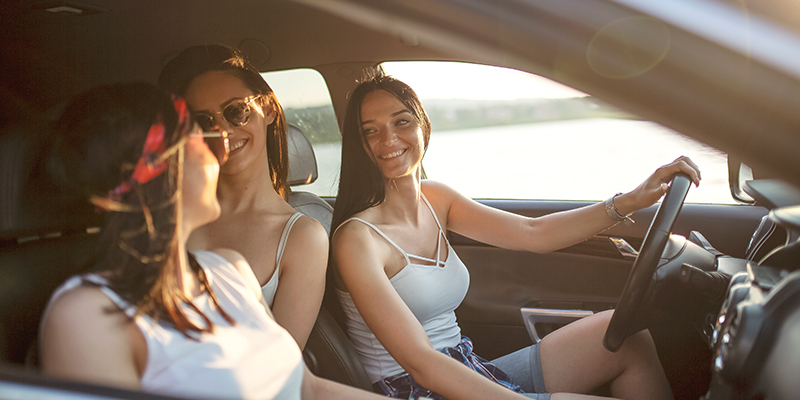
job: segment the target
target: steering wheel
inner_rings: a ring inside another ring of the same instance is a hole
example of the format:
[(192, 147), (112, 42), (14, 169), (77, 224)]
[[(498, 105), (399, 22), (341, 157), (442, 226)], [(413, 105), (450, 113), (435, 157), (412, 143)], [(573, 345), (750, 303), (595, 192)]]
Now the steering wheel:
[(634, 263), (604, 337), (603, 344), (607, 350), (615, 352), (620, 348), (626, 338), (634, 332), (629, 332), (657, 267), (662, 254), (669, 239), (674, 223), (681, 209), (691, 183), (690, 177), (683, 173), (676, 172), (662, 202), (658, 209), (646, 235), (641, 249)]

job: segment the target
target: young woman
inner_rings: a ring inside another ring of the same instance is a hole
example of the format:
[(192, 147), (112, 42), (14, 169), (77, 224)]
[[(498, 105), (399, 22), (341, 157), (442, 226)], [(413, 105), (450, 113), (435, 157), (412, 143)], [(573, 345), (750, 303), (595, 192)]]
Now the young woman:
[[(415, 92), (402, 82), (377, 73), (361, 81), (351, 94), (344, 122), (341, 179), (333, 220), (332, 256), (339, 274), (337, 288), (347, 318), (349, 334), (373, 382), (389, 395), (455, 399), (518, 398), (520, 389), (535, 398), (567, 398), (574, 393), (589, 393), (608, 381), (613, 395), (621, 398), (668, 399), (672, 395), (647, 330), (628, 338), (618, 353), (606, 352), (601, 342), (611, 314), (607, 312), (577, 321), (545, 337), (541, 343), (488, 363), (471, 353), (472, 343), (461, 335), (453, 313), (467, 292), (469, 273), (445, 238), (448, 230), (498, 247), (544, 253), (582, 242), (618, 222), (622, 217), (656, 202), (664, 193), (672, 173), (685, 171), (697, 185), (701, 176), (695, 165), (684, 156), (661, 168), (632, 192), (612, 197), (617, 214), (609, 214), (602, 203), (538, 218), (528, 218), (483, 206), (439, 182), (420, 179), (421, 163), (430, 135), (431, 125)], [(501, 386), (479, 375), (489, 376)]]
[(305, 345), (319, 311), (324, 289), (328, 250), (327, 233), (317, 221), (296, 211), (286, 202), (288, 162), (285, 115), (275, 95), (259, 73), (246, 62), (239, 52), (224, 46), (210, 45), (187, 48), (165, 66), (159, 78), (159, 85), (185, 98), (195, 119), (202, 129), (209, 131), (223, 130), (228, 132), (231, 145), (230, 160), (222, 167), (217, 194), (222, 210), (220, 218), (196, 230), (189, 239), (189, 249), (224, 247), (238, 251), (247, 259), (263, 289), (264, 296), (278, 323), (289, 331), (302, 349)]
[(227, 159), (226, 137), (222, 132), (203, 133), (192, 121), (183, 100), (171, 98), (150, 84), (134, 83), (102, 87), (88, 91), (71, 102), (56, 126), (59, 135), (53, 146), (53, 171), (66, 183), (85, 194), (91, 203), (106, 213), (93, 272), (70, 278), (53, 294), (44, 315), (40, 333), (42, 371), (46, 374), (61, 378), (189, 398), (319, 399), (340, 398), (375, 398), (375, 395), (316, 378), (304, 366), (300, 350), (289, 334), (275, 322), (264, 303), (258, 282), (243, 256), (230, 249), (186, 252), (186, 243), (193, 230), (216, 219), (221, 211), (216, 195), (219, 164)]

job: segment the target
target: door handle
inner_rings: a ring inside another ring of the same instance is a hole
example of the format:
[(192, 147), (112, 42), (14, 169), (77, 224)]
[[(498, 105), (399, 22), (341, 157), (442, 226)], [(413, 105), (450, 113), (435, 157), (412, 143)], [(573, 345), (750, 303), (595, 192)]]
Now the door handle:
[(553, 323), (566, 324), (591, 315), (595, 312), (588, 310), (564, 309), (525, 308), (520, 308), (523, 319), (525, 325), (534, 344), (538, 343), (541, 339), (535, 327), (535, 323)]
[(627, 241), (621, 238), (613, 237), (609, 237), (609, 239), (616, 248), (619, 253), (623, 258), (634, 259), (638, 256), (638, 251), (631, 246)]

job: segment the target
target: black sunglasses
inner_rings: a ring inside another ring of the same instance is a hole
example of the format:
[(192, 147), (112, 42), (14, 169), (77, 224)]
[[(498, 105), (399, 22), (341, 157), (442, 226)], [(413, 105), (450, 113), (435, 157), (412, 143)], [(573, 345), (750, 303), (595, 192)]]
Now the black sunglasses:
[(217, 125), (215, 118), (216, 115), (221, 115), (224, 121), (232, 126), (239, 127), (245, 126), (249, 121), (251, 110), (250, 102), (261, 96), (259, 95), (254, 95), (241, 99), (237, 100), (225, 106), (222, 112), (213, 113), (205, 112), (201, 112), (193, 113), (193, 118), (204, 131), (212, 131)]

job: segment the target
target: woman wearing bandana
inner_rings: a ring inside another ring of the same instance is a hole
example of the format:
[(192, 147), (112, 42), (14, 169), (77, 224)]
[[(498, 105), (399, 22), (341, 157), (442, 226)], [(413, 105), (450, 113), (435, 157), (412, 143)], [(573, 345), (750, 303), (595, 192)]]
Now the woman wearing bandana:
[(216, 191), (220, 165), (228, 159), (228, 140), (225, 132), (202, 132), (190, 117), (184, 99), (171, 98), (150, 84), (134, 83), (95, 88), (74, 99), (55, 126), (58, 136), (53, 142), (51, 170), (65, 184), (80, 192), (105, 215), (100, 241), (91, 272), (70, 278), (53, 293), (40, 326), (41, 369), (48, 376), (186, 398), (322, 399), (369, 398), (375, 395), (317, 378), (304, 367), (301, 352), (291, 335), (276, 323), (264, 302), (260, 286), (244, 257), (230, 249), (187, 252), (185, 243), (193, 230), (216, 219), (221, 213)]

